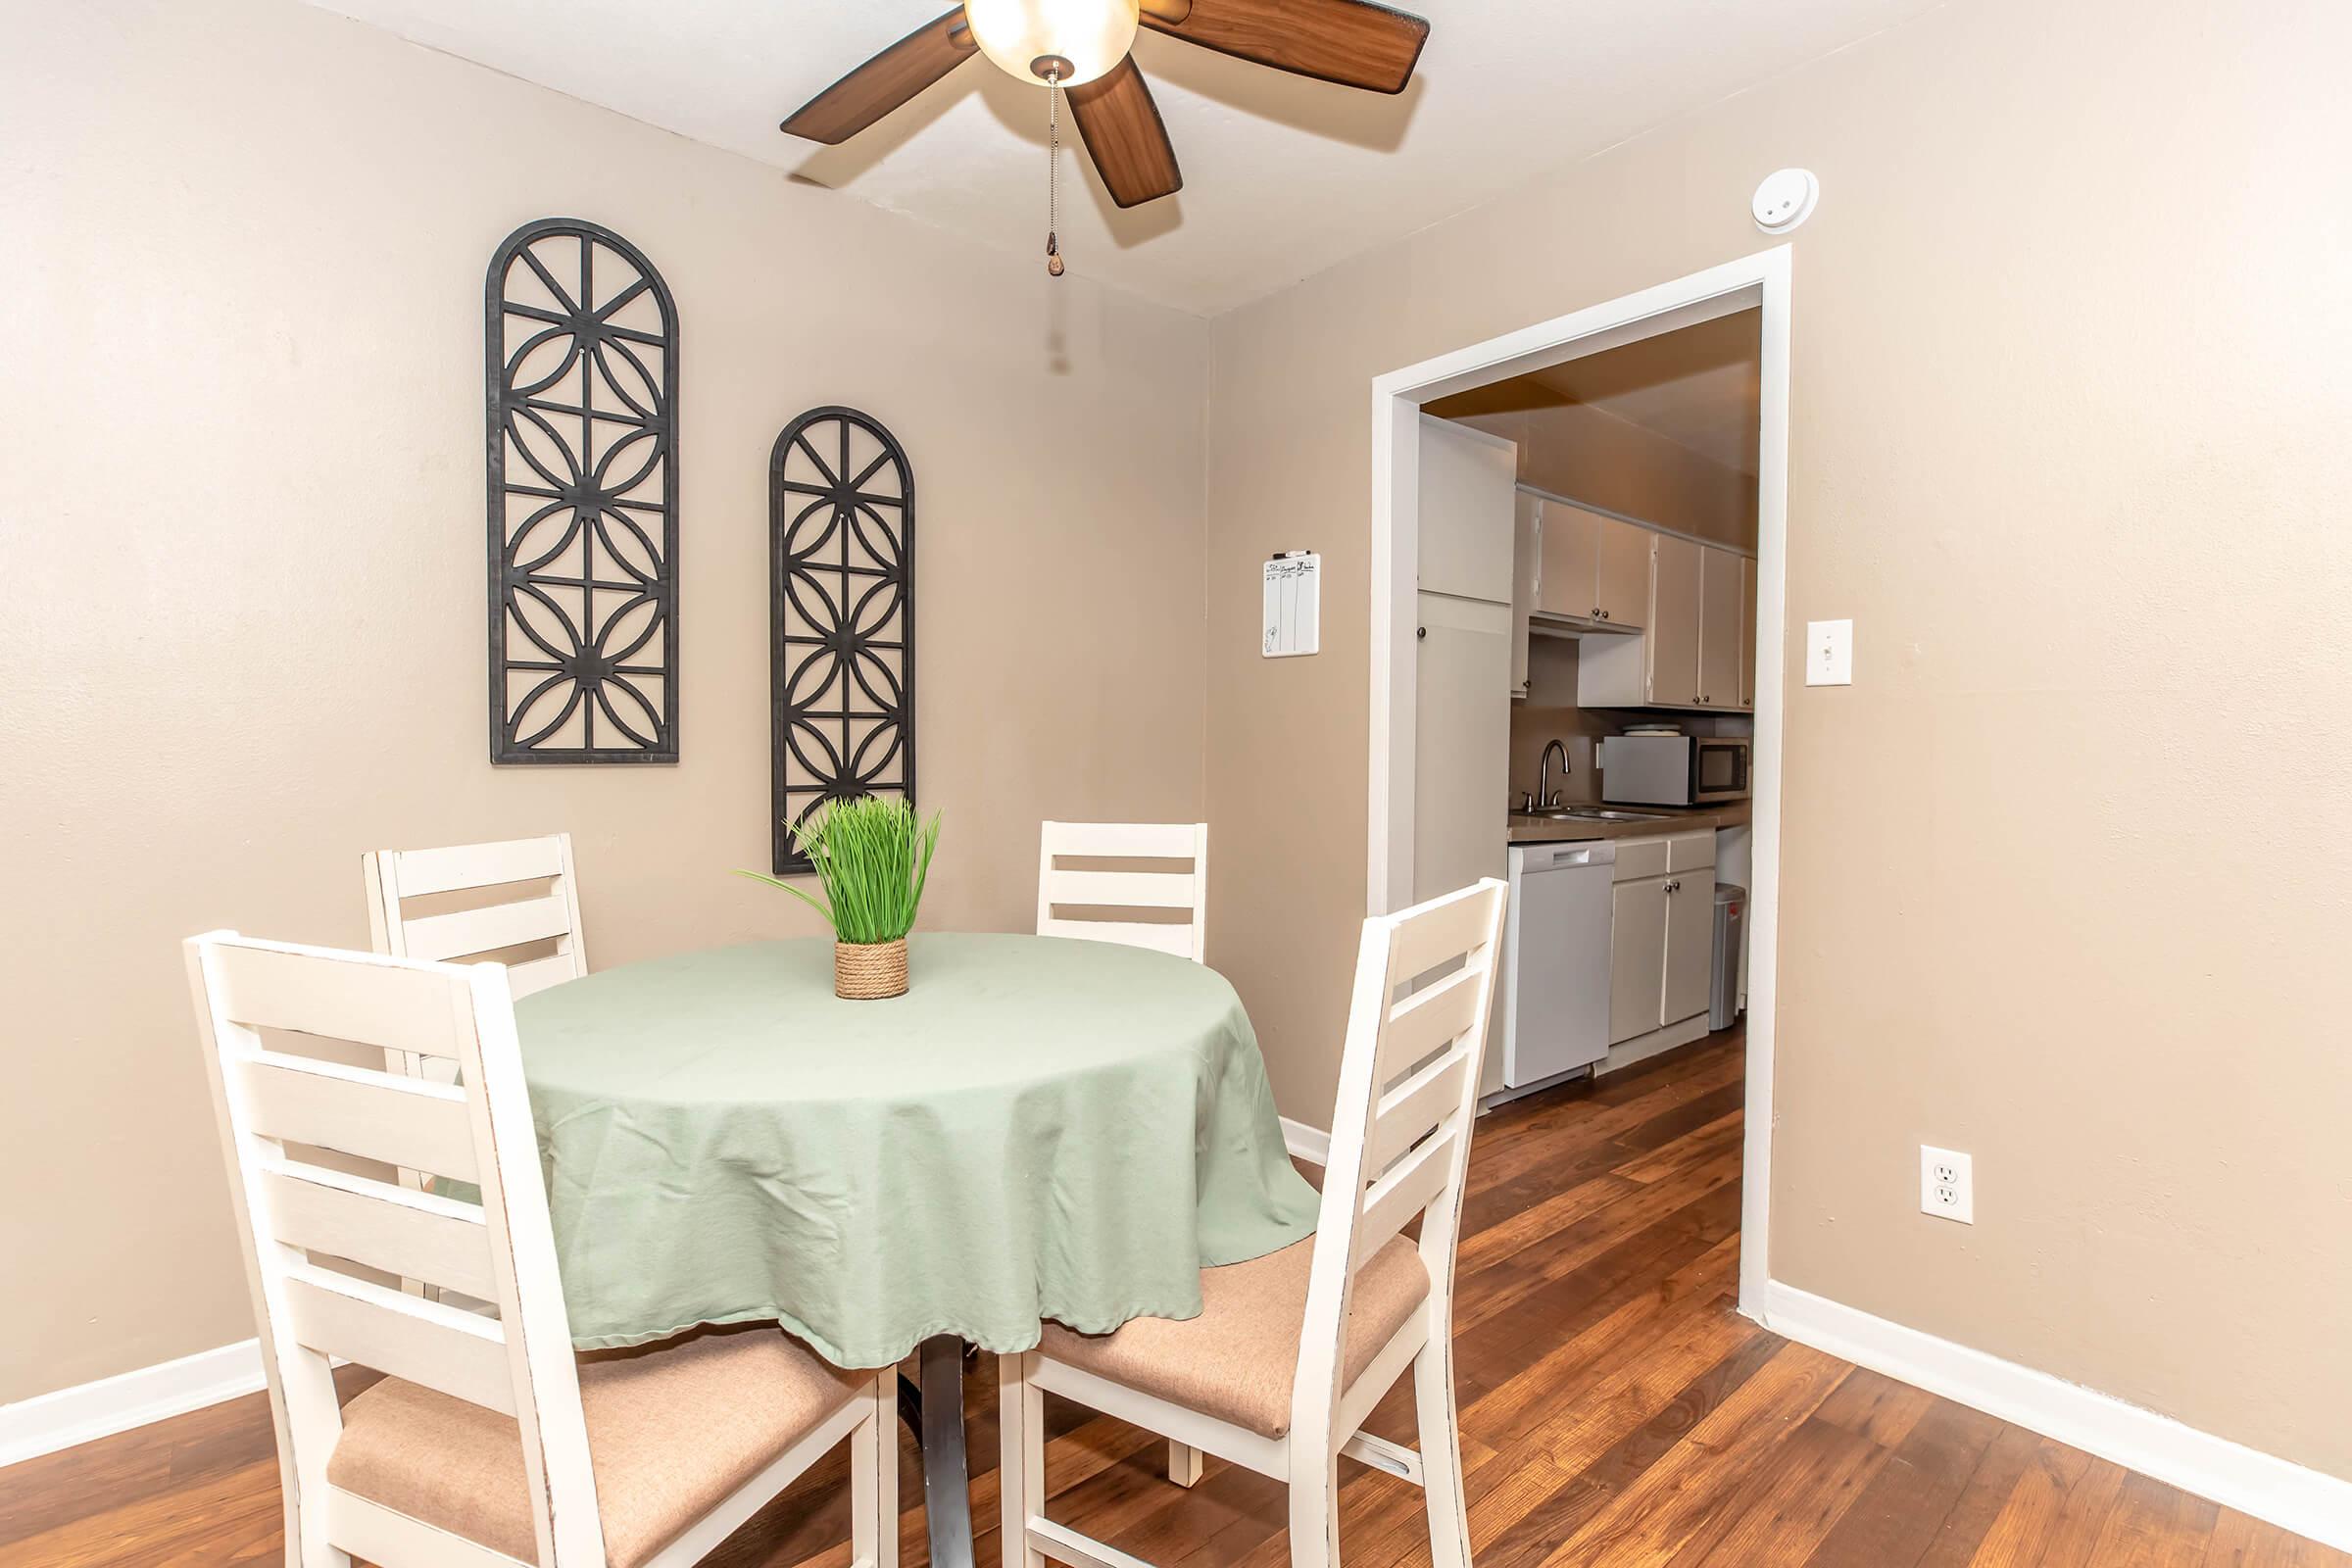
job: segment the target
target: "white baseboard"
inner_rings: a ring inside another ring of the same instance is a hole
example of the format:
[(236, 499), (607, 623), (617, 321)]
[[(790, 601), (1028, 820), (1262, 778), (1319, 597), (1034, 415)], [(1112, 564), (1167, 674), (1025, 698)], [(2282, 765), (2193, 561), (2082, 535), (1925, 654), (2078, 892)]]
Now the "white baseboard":
[(247, 1341), (0, 1406), (0, 1468), (258, 1391), (266, 1384), (257, 1339)]
[(2335, 1548), (2352, 1551), (2352, 1482), (2269, 1455), (2105, 1395), (1773, 1281), (1766, 1286), (1763, 1324), (1773, 1332), (2020, 1426)]
[(1320, 1166), (1328, 1163), (1330, 1136), (1327, 1131), (1310, 1127), (1283, 1116), (1280, 1120), (1288, 1152), (1295, 1157)]

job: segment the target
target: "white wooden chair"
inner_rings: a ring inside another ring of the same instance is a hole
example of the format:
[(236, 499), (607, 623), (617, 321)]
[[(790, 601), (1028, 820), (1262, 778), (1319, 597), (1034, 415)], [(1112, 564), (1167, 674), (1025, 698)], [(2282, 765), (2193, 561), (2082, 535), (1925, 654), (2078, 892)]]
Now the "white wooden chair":
[[(1042, 823), (1037, 934), (1096, 940), (1151, 949), (1204, 963), (1208, 824), (1072, 823), (1049, 820)], [(1059, 867), (1055, 861), (1065, 859), (1148, 859), (1190, 862), (1187, 870), (1117, 871)], [(1097, 910), (1142, 908), (1189, 909), (1190, 920), (1158, 922), (1056, 914), (1055, 910)], [(1199, 1481), (1202, 1467), (1199, 1451), (1172, 1441), (1168, 1446), (1168, 1478), (1187, 1489)]]
[[(518, 999), (589, 972), (569, 834), (547, 837), (437, 849), (370, 852), (363, 857), (373, 951), (390, 956), (458, 962), (528, 944), (553, 942), (554, 952), (508, 966), (512, 994)], [(420, 915), (406, 914), (406, 901), (541, 883), (545, 890), (476, 907)]]
[[(1142, 947), (1204, 962), (1208, 825), (1048, 822), (1042, 823), (1037, 934), (1090, 939)], [(1055, 864), (1058, 859), (1149, 859), (1190, 862), (1185, 870), (1113, 870), (1065, 868)], [(1055, 912), (1148, 908), (1188, 910), (1189, 920), (1160, 923)]]
[[(845, 1438), (851, 1444), (854, 1559), (862, 1568), (894, 1568), (897, 1538), (895, 1390), (890, 1374), (836, 1372), (771, 1327), (704, 1333), (647, 1349), (574, 1358), (505, 971), (264, 943), (221, 932), (189, 940), (186, 956), (255, 1306), (278, 1448), (289, 1566), (347, 1568), (355, 1556), (384, 1568), (663, 1568), (695, 1562)], [(456, 1084), (302, 1054), (266, 1029), (454, 1063)], [(495, 1304), (495, 1318), (463, 1311), (326, 1267), (329, 1257), (448, 1288)], [(358, 1159), (478, 1182), (483, 1200), (470, 1204), (349, 1171)], [(388, 1374), (340, 1409), (330, 1367), (338, 1356)]]
[[(368, 852), (362, 858), (373, 952), (394, 956), (460, 962), (517, 948), (553, 944), (552, 952), (506, 965), (512, 997), (518, 999), (588, 973), (570, 837), (567, 833), (536, 838), (424, 850)], [(387, 1054), (387, 1069), (445, 1083), (456, 1081), (455, 1063), (427, 1055)], [(481, 893), (508, 889), (517, 896), (426, 915), (407, 913), (408, 902)], [(410, 1293), (478, 1308), (485, 1304), (412, 1279), (405, 1284)], [(412, 1189), (422, 1187), (430, 1174), (403, 1168), (398, 1179)]]
[[(1424, 1487), (1434, 1568), (1467, 1568), (1470, 1556), (1452, 1385), (1450, 1318), (1455, 1243), (1506, 888), (1493, 878), (1399, 913), (1366, 920), (1362, 934), (1317, 1236), (1256, 1261), (1202, 1272), (1203, 1314), (1188, 1322), (1139, 1318), (1107, 1336), (1085, 1336), (1051, 1324), (1037, 1349), (1000, 1358), (1004, 1568), (1040, 1568), (1048, 1558), (1087, 1568), (1148, 1568), (1135, 1558), (1046, 1517), (1042, 1396), (1049, 1391), (1290, 1484), (1290, 1556), (1295, 1568), (1337, 1568), (1338, 1459), (1345, 1454)], [(1362, 1434), (1360, 1424), (1409, 1365), (1413, 1369), (1419, 1451)], [(1399, 987), (1451, 966), (1420, 989), (1398, 997)], [(1418, 1244), (1400, 1235), (1418, 1217)]]

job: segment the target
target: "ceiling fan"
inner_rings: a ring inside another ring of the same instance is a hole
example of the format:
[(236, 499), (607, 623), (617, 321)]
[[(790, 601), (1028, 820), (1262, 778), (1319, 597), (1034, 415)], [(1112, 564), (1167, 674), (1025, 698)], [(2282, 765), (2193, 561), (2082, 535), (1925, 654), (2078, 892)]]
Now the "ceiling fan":
[(1128, 51), (1140, 25), (1243, 60), (1342, 85), (1394, 95), (1408, 84), (1429, 32), (1428, 21), (1365, 0), (967, 0), (847, 74), (781, 123), (784, 132), (828, 144), (843, 143), (910, 100), (978, 51), (1014, 76), (1065, 93), (1082, 136), (1113, 201), (1123, 209), (1175, 193), (1184, 181), (1153, 97)]

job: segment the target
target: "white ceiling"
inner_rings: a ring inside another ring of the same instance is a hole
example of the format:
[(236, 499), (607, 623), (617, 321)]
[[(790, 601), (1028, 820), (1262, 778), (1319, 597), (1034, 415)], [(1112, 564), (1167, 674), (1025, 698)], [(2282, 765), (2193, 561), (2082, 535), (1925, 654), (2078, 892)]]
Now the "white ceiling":
[[(1927, 9), (1936, 0), (1401, 0), (1433, 21), (1416, 82), (1395, 99), (1290, 76), (1145, 31), (1135, 53), (1153, 88), (1187, 179), (1181, 194), (1120, 214), (1089, 173), (1074, 186), (1065, 166), (1063, 247), (1071, 268), (1198, 314), (1214, 314), (1276, 289)], [(1046, 94), (976, 58), (852, 143), (831, 150), (781, 135), (776, 123), (846, 71), (946, 8), (942, 0), (311, 0), (314, 4), (999, 246), (1043, 257)], [(1758, 175), (1803, 150), (1758, 149)]]

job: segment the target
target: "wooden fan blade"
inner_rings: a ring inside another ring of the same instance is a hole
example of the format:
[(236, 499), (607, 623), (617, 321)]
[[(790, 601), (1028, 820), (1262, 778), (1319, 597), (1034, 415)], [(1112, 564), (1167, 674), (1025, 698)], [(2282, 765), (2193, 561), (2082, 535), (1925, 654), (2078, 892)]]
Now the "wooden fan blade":
[(1131, 55), (1105, 75), (1065, 91), (1084, 142), (1115, 204), (1123, 209), (1177, 192), (1184, 181), (1156, 103)]
[(1145, 0), (1141, 19), (1146, 26), (1212, 50), (1294, 74), (1386, 94), (1400, 93), (1410, 80), (1430, 29), (1428, 21), (1367, 0)]
[(830, 145), (842, 143), (912, 99), (977, 51), (977, 46), (960, 5), (866, 61), (810, 100), (780, 125), (784, 132)]

